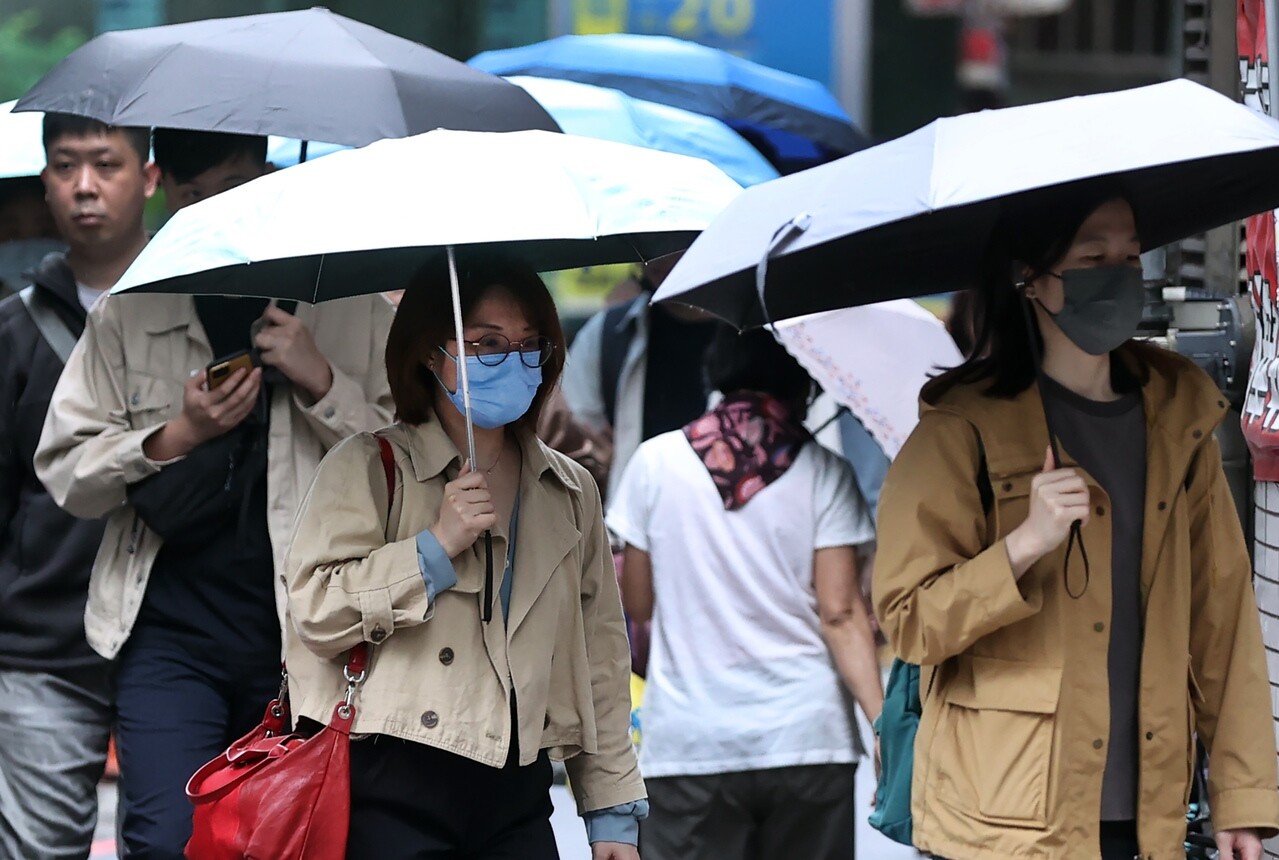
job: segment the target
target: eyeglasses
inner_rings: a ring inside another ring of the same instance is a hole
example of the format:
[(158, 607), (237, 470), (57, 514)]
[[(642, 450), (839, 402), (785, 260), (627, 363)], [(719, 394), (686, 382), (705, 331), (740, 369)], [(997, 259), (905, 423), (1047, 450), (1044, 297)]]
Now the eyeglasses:
[(537, 336), (514, 342), (502, 335), (497, 333), (487, 335), (476, 341), (462, 341), (468, 355), (473, 355), (485, 366), (497, 366), (503, 363), (509, 355), (517, 352), (522, 363), (528, 368), (538, 368), (544, 366), (554, 353), (555, 345), (550, 339), (544, 336)]

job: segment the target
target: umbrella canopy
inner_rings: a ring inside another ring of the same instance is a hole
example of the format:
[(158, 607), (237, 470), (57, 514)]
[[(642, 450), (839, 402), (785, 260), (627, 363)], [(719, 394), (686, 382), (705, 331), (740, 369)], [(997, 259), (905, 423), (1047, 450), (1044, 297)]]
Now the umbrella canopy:
[(700, 306), (742, 327), (764, 322), (756, 281), (761, 262), (768, 256), (767, 316), (783, 319), (819, 311), (974, 286), (982, 257), (1002, 212), (1014, 203), (1019, 210), (1033, 203), (1036, 192), (1095, 177), (1113, 177), (1133, 205), (1144, 249), (1151, 249), (1279, 204), (1279, 124), (1198, 84), (1180, 80), (1137, 89), (941, 119), (909, 135), (812, 170), (749, 189), (697, 240), (654, 296)]
[(617, 89), (631, 96), (715, 117), (744, 133), (778, 163), (792, 157), (811, 163), (857, 151), (868, 144), (834, 96), (821, 83), (754, 63), (720, 50), (671, 37), (625, 34), (565, 36), (524, 47), (481, 53), (470, 61), (473, 66), (497, 74), (565, 79)]
[(12, 113), (16, 101), (0, 103), (0, 179), (38, 176), (45, 166), (46, 158), (42, 140), (42, 113)]
[(361, 146), (383, 138), (408, 136), (441, 127), (481, 131), (533, 129), (558, 130), (544, 110), (521, 89), (418, 44), (320, 8), (308, 10), (209, 20), (102, 34), (69, 55), (18, 101), (18, 111), (39, 110), (87, 116), (117, 126), (157, 126), (195, 130), (281, 136)]
[(538, 132), (494, 134), (439, 130), (411, 138), (384, 141), (277, 172), (182, 209), (157, 233), (113, 290), (245, 295), (316, 302), (351, 295), (402, 288), (425, 260), (445, 247), (480, 245), (517, 256), (539, 271), (618, 262), (643, 261), (684, 248), (741, 191), (739, 186), (707, 161), (576, 136)]
[(548, 111), (564, 132), (706, 159), (717, 166), (743, 187), (778, 178), (778, 171), (747, 141), (719, 120), (689, 111), (631, 97), (618, 90), (562, 80), (514, 75), (508, 79), (527, 91)]
[(853, 413), (890, 458), (895, 457), (918, 421), (918, 396), (923, 385), (938, 369), (957, 366), (964, 359), (939, 318), (909, 299), (842, 309), (788, 320), (776, 325), (773, 332), (778, 341), (791, 353), (827, 393)]

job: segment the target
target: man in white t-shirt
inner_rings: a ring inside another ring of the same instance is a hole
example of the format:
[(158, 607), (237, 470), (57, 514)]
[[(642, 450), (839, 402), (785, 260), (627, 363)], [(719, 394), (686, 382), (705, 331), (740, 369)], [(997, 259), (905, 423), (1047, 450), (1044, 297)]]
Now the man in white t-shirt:
[(686, 427), (645, 441), (626, 468), (608, 515), (609, 528), (625, 542), (624, 600), (632, 619), (654, 621), (639, 762), (649, 788), (651, 813), (640, 831), (645, 860), (848, 858), (853, 855), (853, 790), (856, 761), (865, 753), (851, 708), (850, 692), (871, 721), (879, 715), (883, 694), (869, 620), (858, 595), (857, 558), (871, 549), (875, 530), (847, 462), (814, 442), (801, 427), (811, 379), (765, 330), (741, 335), (726, 328), (713, 341), (706, 360), (709, 380), (726, 397), (714, 410)]

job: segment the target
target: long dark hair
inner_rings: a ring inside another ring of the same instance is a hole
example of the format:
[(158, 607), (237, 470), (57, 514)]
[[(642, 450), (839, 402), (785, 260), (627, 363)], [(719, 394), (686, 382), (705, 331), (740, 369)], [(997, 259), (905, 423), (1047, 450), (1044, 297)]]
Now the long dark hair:
[[(1081, 182), (1016, 197), (1003, 203), (1001, 215), (984, 255), (973, 294), (972, 315), (977, 335), (965, 362), (929, 381), (921, 391), (924, 401), (933, 405), (957, 385), (988, 382), (987, 396), (1013, 398), (1034, 384), (1037, 370), (1030, 337), (1036, 337), (1039, 352), (1044, 346), (1034, 314), (1029, 328), (1026, 321), (1027, 302), (1019, 285), (1045, 274), (1065, 256), (1084, 221), (1105, 202), (1127, 198), (1123, 187), (1113, 180), (1101, 179)], [(1111, 363), (1117, 390), (1131, 390), (1136, 382), (1119, 362)]]

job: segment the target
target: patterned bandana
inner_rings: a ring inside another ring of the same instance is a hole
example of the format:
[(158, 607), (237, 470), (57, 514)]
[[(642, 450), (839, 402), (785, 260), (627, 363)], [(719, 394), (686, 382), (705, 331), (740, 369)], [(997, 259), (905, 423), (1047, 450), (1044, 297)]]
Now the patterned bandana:
[(809, 435), (780, 401), (768, 395), (748, 392), (738, 392), (726, 397), (710, 412), (686, 426), (683, 432), (711, 476), (727, 511), (739, 509), (764, 488), (782, 476), (792, 464)]

